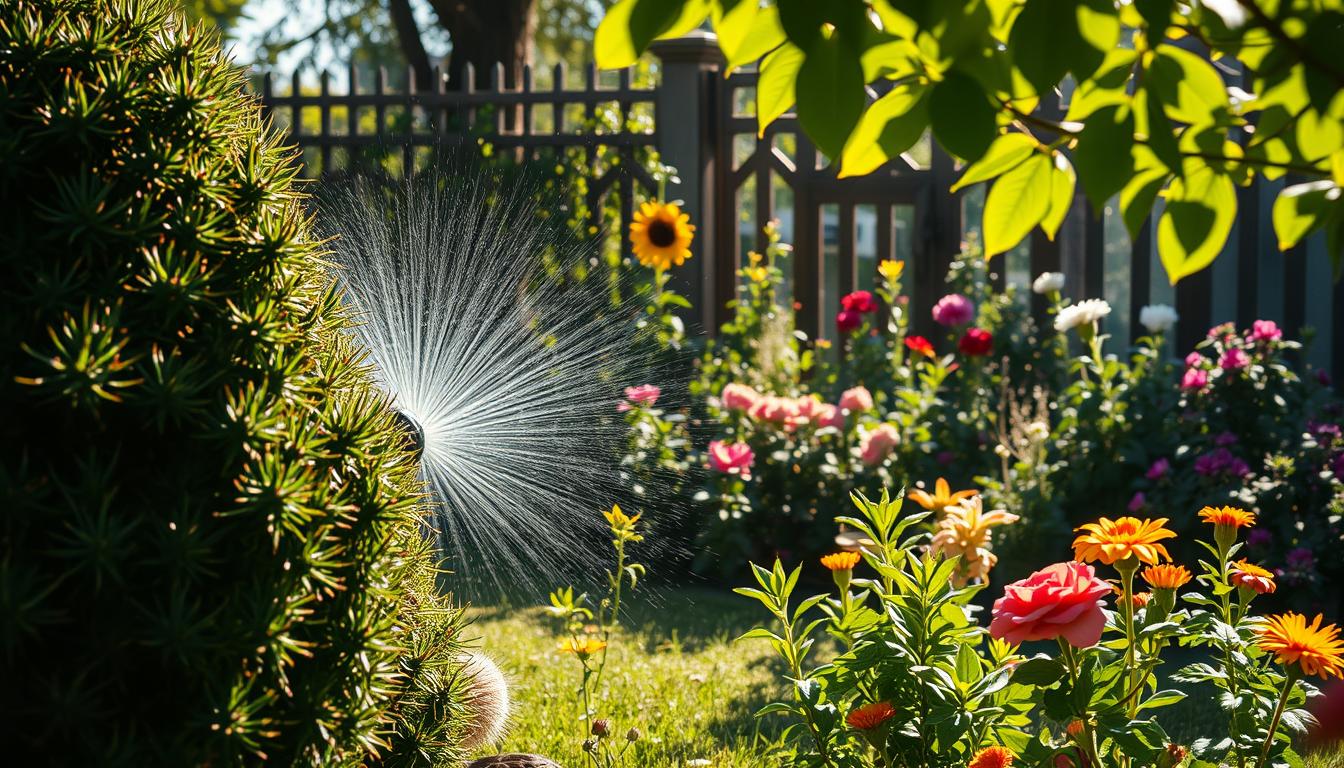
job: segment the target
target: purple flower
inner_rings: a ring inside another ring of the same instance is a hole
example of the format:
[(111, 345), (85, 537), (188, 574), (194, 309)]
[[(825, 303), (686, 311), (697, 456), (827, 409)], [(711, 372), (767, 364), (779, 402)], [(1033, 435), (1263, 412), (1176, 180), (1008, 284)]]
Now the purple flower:
[(1188, 368), (1185, 372), (1180, 385), (1182, 389), (1189, 390), (1202, 390), (1208, 383), (1208, 373), (1202, 369), (1196, 368)]
[(1315, 560), (1313, 551), (1307, 547), (1298, 547), (1289, 551), (1286, 556), (1287, 565), (1290, 569), (1303, 571), (1307, 571), (1313, 569), (1315, 565)]
[(1247, 367), (1250, 363), (1250, 358), (1244, 351), (1238, 348), (1230, 348), (1225, 351), (1219, 361), (1220, 367), (1228, 371), (1239, 370)]
[(956, 461), (956, 455), (951, 451), (940, 451), (935, 456), (935, 460), (942, 465), (950, 465)]
[(1239, 443), (1237, 435), (1229, 431), (1224, 431), (1216, 436), (1214, 440), (1215, 446), (1222, 447), (1227, 447)]
[(1253, 342), (1268, 341), (1276, 341), (1282, 339), (1282, 331), (1273, 320), (1254, 320), (1250, 337)]
[(1262, 528), (1254, 528), (1248, 535), (1246, 544), (1248, 548), (1257, 549), (1269, 546), (1272, 542), (1273, 538), (1271, 533), (1267, 530)]
[(1232, 454), (1227, 448), (1220, 447), (1213, 451), (1197, 457), (1194, 463), (1194, 471), (1202, 477), (1243, 477), (1250, 472), (1249, 466), (1241, 459)]
[(1132, 513), (1137, 513), (1146, 507), (1146, 497), (1144, 493), (1140, 491), (1135, 493), (1127, 505), (1127, 510)]
[(948, 294), (941, 298), (932, 309), (932, 316), (935, 322), (948, 327), (963, 325), (973, 321), (975, 314), (975, 305), (971, 300), (961, 294)]
[(1330, 375), (1325, 369), (1317, 369), (1316, 376), (1319, 384), (1324, 387), (1330, 387), (1332, 382)]
[(1164, 457), (1153, 462), (1150, 466), (1146, 473), (1146, 478), (1151, 481), (1157, 481), (1168, 473), (1170, 469), (1170, 461)]
[(1341, 437), (1341, 428), (1339, 424), (1328, 422), (1317, 422), (1309, 420), (1307, 424), (1307, 430), (1319, 443), (1329, 444)]
[(1340, 452), (1334, 459), (1331, 468), (1336, 478), (1344, 479), (1344, 452)]

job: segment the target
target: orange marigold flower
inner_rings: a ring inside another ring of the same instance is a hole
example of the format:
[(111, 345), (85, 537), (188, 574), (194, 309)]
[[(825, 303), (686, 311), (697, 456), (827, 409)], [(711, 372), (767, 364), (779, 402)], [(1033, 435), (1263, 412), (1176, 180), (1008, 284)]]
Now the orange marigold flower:
[(1076, 560), (1083, 562), (1099, 561), (1109, 566), (1133, 556), (1143, 563), (1155, 565), (1163, 559), (1171, 559), (1165, 547), (1158, 542), (1164, 539), (1176, 537), (1176, 533), (1163, 527), (1169, 519), (1143, 520), (1132, 517), (1121, 517), (1113, 521), (1104, 517), (1096, 523), (1085, 524), (1076, 530), (1087, 532), (1076, 538), (1073, 544)]
[(893, 705), (887, 701), (882, 701), (861, 706), (851, 711), (846, 718), (847, 724), (853, 728), (865, 731), (872, 730), (878, 727), (896, 714)]
[(1327, 678), (1331, 677), (1344, 678), (1344, 643), (1339, 640), (1339, 628), (1333, 624), (1322, 625), (1323, 617), (1318, 614), (1309, 626), (1304, 615), (1292, 612), (1268, 617), (1265, 623), (1256, 630), (1259, 637), (1256, 643), (1261, 649), (1274, 654), (1278, 662), (1286, 666), (1297, 664), (1303, 673)]
[(1229, 579), (1234, 586), (1247, 588), (1259, 594), (1270, 594), (1276, 592), (1276, 585), (1273, 573), (1244, 559), (1232, 564)]
[(1219, 526), (1228, 526), (1234, 528), (1249, 527), (1254, 525), (1256, 521), (1256, 514), (1236, 507), (1228, 506), (1219, 507), (1205, 506), (1198, 514), (1204, 522)]
[(1013, 765), (1015, 758), (1014, 754), (1005, 747), (994, 746), (983, 749), (976, 753), (968, 765), (968, 768), (1008, 768)]
[(861, 559), (861, 555), (856, 552), (838, 552), (822, 557), (821, 562), (823, 566), (832, 571), (851, 570), (858, 564)]
[(1165, 564), (1147, 566), (1141, 573), (1142, 578), (1154, 589), (1177, 589), (1192, 581), (1192, 575), (1188, 569), (1181, 565)]
[(1067, 724), (1066, 729), (1067, 734), (1072, 737), (1076, 737), (1084, 731), (1084, 722), (1080, 719), (1073, 719)]
[(947, 508), (979, 494), (979, 490), (971, 489), (952, 492), (946, 479), (939, 477), (935, 484), (935, 492), (931, 494), (925, 490), (916, 488), (907, 491), (906, 497), (918, 504), (926, 510), (933, 512), (940, 517)]

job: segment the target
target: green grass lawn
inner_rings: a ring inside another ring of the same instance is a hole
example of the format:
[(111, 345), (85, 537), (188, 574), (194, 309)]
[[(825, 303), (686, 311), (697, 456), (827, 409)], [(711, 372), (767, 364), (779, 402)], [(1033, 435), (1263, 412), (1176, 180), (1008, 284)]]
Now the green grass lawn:
[[(597, 706), (599, 716), (609, 719), (618, 741), (632, 725), (643, 733), (627, 756), (627, 765), (643, 768), (770, 768), (781, 764), (775, 753), (784, 721), (776, 715), (759, 720), (752, 715), (773, 696), (782, 693), (782, 668), (765, 642), (733, 640), (766, 616), (756, 603), (719, 589), (682, 588), (636, 599), (625, 619), (631, 630), (613, 640), (606, 672), (609, 682)], [(587, 763), (580, 747), (588, 732), (575, 699), (581, 672), (575, 657), (557, 652), (558, 636), (552, 619), (538, 606), (497, 606), (472, 609), (472, 634), (480, 638), (485, 651), (498, 662), (510, 680), (513, 699), (512, 727), (497, 751), (538, 752), (569, 768), (583, 768)], [(1166, 725), (1174, 737), (1189, 740), (1221, 725), (1222, 717), (1208, 697), (1193, 695), (1172, 711)], [(1344, 752), (1310, 757), (1309, 768), (1344, 768)]]

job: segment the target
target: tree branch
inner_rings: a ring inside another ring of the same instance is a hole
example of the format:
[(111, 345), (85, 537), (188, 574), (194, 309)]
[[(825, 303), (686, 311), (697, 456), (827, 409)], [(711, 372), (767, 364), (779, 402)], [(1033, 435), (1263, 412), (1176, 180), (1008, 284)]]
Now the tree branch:
[(416, 85), (422, 89), (433, 89), (432, 70), (429, 56), (424, 46), (420, 31), (415, 19), (409, 0), (389, 0), (389, 12), (394, 25), (402, 53), (415, 73)]

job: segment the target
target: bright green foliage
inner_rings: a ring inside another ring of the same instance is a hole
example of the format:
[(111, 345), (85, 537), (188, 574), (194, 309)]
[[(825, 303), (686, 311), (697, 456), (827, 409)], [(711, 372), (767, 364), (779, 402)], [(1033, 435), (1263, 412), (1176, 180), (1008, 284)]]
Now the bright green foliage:
[(0, 509), (0, 702), (10, 762), (23, 765), (312, 765), (442, 765), (454, 761), (459, 694), (456, 676), (458, 612), (436, 590), (432, 553), (420, 532), (417, 473), (380, 395), (371, 388), (300, 203), (294, 163), (210, 35), (186, 27), (166, 0), (15, 0), (0, 12), (0, 281), (5, 310), (0, 315)]
[[(1344, 5), (1338, 0), (1230, 0), (1206, 3), (1189, 0), (1024, 0), (826, 0), (687, 0), (619, 0), (598, 28), (597, 60), (604, 67), (625, 66), (655, 38), (678, 35), (709, 18), (731, 68), (760, 60), (757, 116), (762, 130), (794, 105), (801, 127), (823, 152), (840, 161), (840, 176), (865, 174), (904, 151), (925, 131), (992, 185), (985, 211), (987, 257), (1011, 249), (1038, 224), (1052, 238), (1068, 209), (1059, 204), (1077, 180), (1095, 206), (1118, 193), (1125, 222), (1135, 233), (1162, 194), (1167, 201), (1158, 221), (1158, 250), (1172, 282), (1206, 267), (1223, 249), (1237, 211), (1236, 186), (1292, 174), (1307, 181), (1290, 183), (1273, 212), (1281, 249), (1288, 249), (1313, 232), (1324, 231), (1338, 273), (1344, 267), (1344, 81)], [(1036, 109), (1060, 88), (1071, 94), (1064, 118)], [(894, 92), (863, 106), (865, 84)], [(1001, 142), (1004, 136), (1021, 136), (1029, 151)]]

